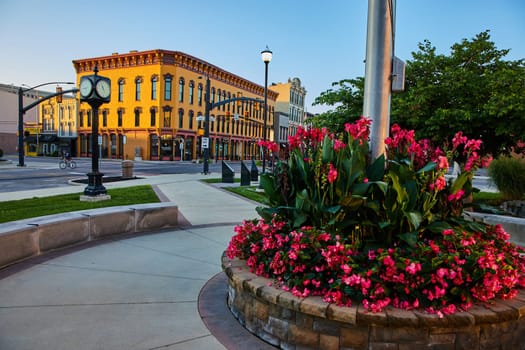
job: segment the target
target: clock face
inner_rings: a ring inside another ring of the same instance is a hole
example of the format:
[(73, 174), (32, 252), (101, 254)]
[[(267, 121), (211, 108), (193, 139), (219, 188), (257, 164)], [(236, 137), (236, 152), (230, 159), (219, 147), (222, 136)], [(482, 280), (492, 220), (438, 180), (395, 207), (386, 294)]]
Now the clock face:
[(91, 94), (92, 90), (92, 83), (90, 79), (86, 78), (82, 78), (81, 82), (80, 83), (80, 93), (82, 97), (87, 97)]
[(110, 95), (110, 85), (108, 80), (102, 79), (97, 82), (95, 88), (98, 95), (102, 98), (108, 98)]

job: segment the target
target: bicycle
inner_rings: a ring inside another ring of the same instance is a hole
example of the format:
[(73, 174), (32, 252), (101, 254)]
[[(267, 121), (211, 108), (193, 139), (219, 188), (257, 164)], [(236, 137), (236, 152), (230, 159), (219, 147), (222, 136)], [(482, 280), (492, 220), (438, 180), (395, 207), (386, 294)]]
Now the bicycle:
[(71, 159), (61, 159), (59, 163), (60, 170), (61, 169), (65, 169), (68, 167), (72, 169), (76, 168), (77, 165), (75, 161)]

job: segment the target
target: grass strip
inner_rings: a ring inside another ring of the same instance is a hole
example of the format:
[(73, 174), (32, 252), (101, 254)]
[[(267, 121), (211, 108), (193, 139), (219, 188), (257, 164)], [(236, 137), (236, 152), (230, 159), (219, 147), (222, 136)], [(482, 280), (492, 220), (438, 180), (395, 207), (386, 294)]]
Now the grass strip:
[(124, 188), (107, 189), (107, 194), (111, 196), (111, 199), (97, 202), (85, 202), (79, 200), (81, 193), (59, 195), (46, 197), (38, 197), (27, 199), (16, 200), (0, 202), (0, 223), (2, 223), (36, 217), (75, 211), (117, 206), (147, 203), (156, 203), (160, 201), (156, 194), (150, 185), (143, 185)]

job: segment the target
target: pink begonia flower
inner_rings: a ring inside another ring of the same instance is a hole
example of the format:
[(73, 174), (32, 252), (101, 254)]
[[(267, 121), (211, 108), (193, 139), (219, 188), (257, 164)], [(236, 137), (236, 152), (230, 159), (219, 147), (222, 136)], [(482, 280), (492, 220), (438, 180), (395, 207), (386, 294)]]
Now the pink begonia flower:
[(409, 274), (414, 275), (421, 271), (421, 264), (419, 263), (415, 264), (417, 263), (412, 262), (412, 263), (408, 265), (405, 269)]

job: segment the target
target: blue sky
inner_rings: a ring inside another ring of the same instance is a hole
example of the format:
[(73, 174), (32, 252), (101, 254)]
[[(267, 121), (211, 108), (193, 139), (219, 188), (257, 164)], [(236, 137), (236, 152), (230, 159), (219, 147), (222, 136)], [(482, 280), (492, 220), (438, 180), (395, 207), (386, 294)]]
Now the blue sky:
[[(330, 88), (332, 82), (364, 75), (368, 1), (364, 0), (278, 0), (258, 1), (254, 0), (192, 1), (172, 0), (158, 1), (101, 0), (84, 1), (0, 0), (0, 83), (31, 86), (50, 81), (74, 81), (75, 74), (71, 60), (108, 55), (114, 52), (124, 53), (133, 50), (165, 49), (186, 52), (259, 84), (264, 85), (264, 65), (259, 55), (267, 44), (274, 54), (269, 70), (269, 82), (286, 82), (289, 77), (299, 77), (307, 90), (307, 110), (314, 113), (325, 111), (327, 107), (312, 107), (311, 103), (322, 92)], [(449, 54), (451, 45), (488, 29), (498, 49), (512, 49), (507, 59), (513, 60), (525, 57), (525, 0), (396, 0), (395, 55), (404, 60), (411, 59), (411, 54), (424, 39), (430, 40), (440, 53)]]

